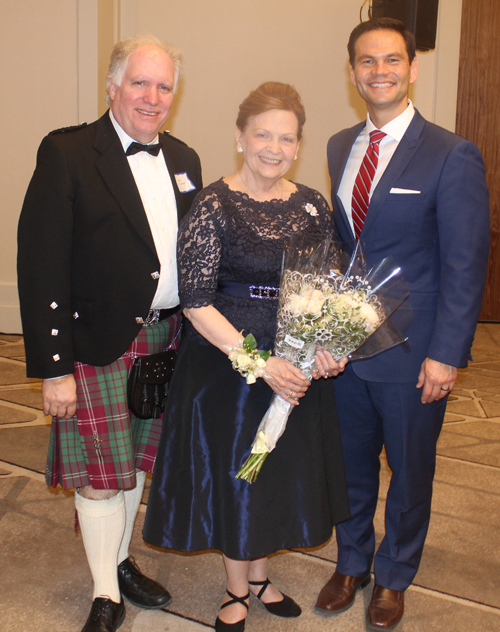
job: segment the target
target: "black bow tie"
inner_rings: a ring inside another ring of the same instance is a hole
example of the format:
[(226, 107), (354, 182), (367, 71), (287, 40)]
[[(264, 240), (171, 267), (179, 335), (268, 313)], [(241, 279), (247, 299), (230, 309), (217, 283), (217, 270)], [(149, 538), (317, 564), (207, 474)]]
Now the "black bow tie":
[(132, 142), (126, 151), (126, 155), (130, 156), (143, 151), (147, 152), (154, 156), (158, 156), (162, 144), (159, 143), (151, 145), (146, 145), (135, 142)]

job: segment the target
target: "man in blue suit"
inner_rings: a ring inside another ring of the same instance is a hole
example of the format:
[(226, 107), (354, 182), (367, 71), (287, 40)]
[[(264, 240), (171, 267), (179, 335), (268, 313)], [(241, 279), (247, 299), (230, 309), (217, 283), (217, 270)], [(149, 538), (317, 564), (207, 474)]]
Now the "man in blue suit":
[[(356, 590), (369, 584), (371, 565), (374, 559), (375, 585), (368, 611), (369, 629), (391, 630), (400, 622), (404, 611), (404, 593), (417, 572), (429, 523), (437, 441), (443, 422), (448, 395), (455, 383), (458, 367), (466, 367), (480, 309), (486, 274), (489, 240), (489, 209), (483, 162), (476, 145), (424, 120), (408, 99), (408, 87), (418, 78), (414, 38), (400, 21), (382, 18), (362, 23), (353, 30), (348, 46), (351, 81), (367, 104), (367, 121), (333, 135), (328, 144), (328, 160), (332, 186), (332, 201), (338, 233), (344, 242), (360, 238), (369, 267), (390, 255), (401, 267), (411, 291), (408, 302), (414, 314), (407, 332), (409, 345), (396, 347), (370, 359), (350, 363), (335, 384), (352, 517), (337, 527), (338, 557), (337, 570), (322, 590), (315, 605), (318, 613), (335, 614), (353, 605)], [(385, 512), (386, 533), (376, 553), (373, 522), (379, 491), (379, 456), (384, 446), (392, 475)]]

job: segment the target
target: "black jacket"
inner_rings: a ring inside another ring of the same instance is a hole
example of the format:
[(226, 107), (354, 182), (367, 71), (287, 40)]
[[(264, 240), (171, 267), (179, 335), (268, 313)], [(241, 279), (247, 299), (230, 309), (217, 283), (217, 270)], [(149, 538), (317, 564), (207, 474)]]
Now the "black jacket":
[[(55, 131), (43, 139), (38, 152), (36, 168), (27, 192), (20, 218), (18, 236), (18, 280), (28, 376), (46, 378), (74, 372), (74, 361), (101, 366), (114, 362), (131, 344), (142, 326), (136, 320), (147, 315), (157, 288), (160, 265), (144, 208), (121, 143), (107, 113), (93, 124)], [(165, 133), (160, 135), (160, 141), (175, 192), (179, 219), (186, 214), (196, 193), (202, 187), (200, 162), (195, 150)], [(180, 193), (173, 174), (185, 172), (196, 187), (192, 192)]]

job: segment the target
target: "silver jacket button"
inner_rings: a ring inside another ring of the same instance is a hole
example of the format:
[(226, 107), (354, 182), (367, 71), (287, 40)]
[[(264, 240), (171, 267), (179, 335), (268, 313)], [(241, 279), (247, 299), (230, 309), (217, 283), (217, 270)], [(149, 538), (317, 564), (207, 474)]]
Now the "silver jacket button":
[(156, 271), (151, 274), (151, 276), (154, 280), (155, 278), (155, 280), (160, 278), (160, 273), (157, 271)]
[(58, 305), (55, 301), (50, 304), (50, 307), (55, 310), (58, 306)]
[(53, 357), (54, 361), (56, 361), (56, 362), (60, 360), (60, 358), (59, 354), (55, 354)]
[(142, 324), (144, 323), (144, 319), (141, 317), (136, 317), (135, 319), (137, 324)]
[(57, 329), (52, 329), (51, 331), (51, 335), (53, 336), (57, 336), (59, 332), (59, 330)]

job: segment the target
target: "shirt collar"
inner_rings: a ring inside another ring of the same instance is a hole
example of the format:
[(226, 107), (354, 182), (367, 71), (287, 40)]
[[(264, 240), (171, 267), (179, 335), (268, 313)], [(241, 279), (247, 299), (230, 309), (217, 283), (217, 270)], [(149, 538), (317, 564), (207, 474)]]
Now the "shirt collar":
[[(125, 152), (126, 152), (129, 146), (134, 142), (139, 142), (135, 140), (126, 133), (116, 120), (111, 109), (109, 109), (109, 115), (114, 128), (119, 138)], [(151, 142), (146, 144), (155, 144), (159, 142), (158, 134)]]
[[(408, 99), (408, 107), (399, 115), (381, 128), (380, 131), (384, 132), (389, 136), (398, 142), (400, 142), (412, 120), (415, 113), (415, 109), (410, 99)], [(369, 136), (370, 132), (377, 129), (371, 120), (369, 114), (367, 116), (367, 123), (365, 129), (365, 137)]]

